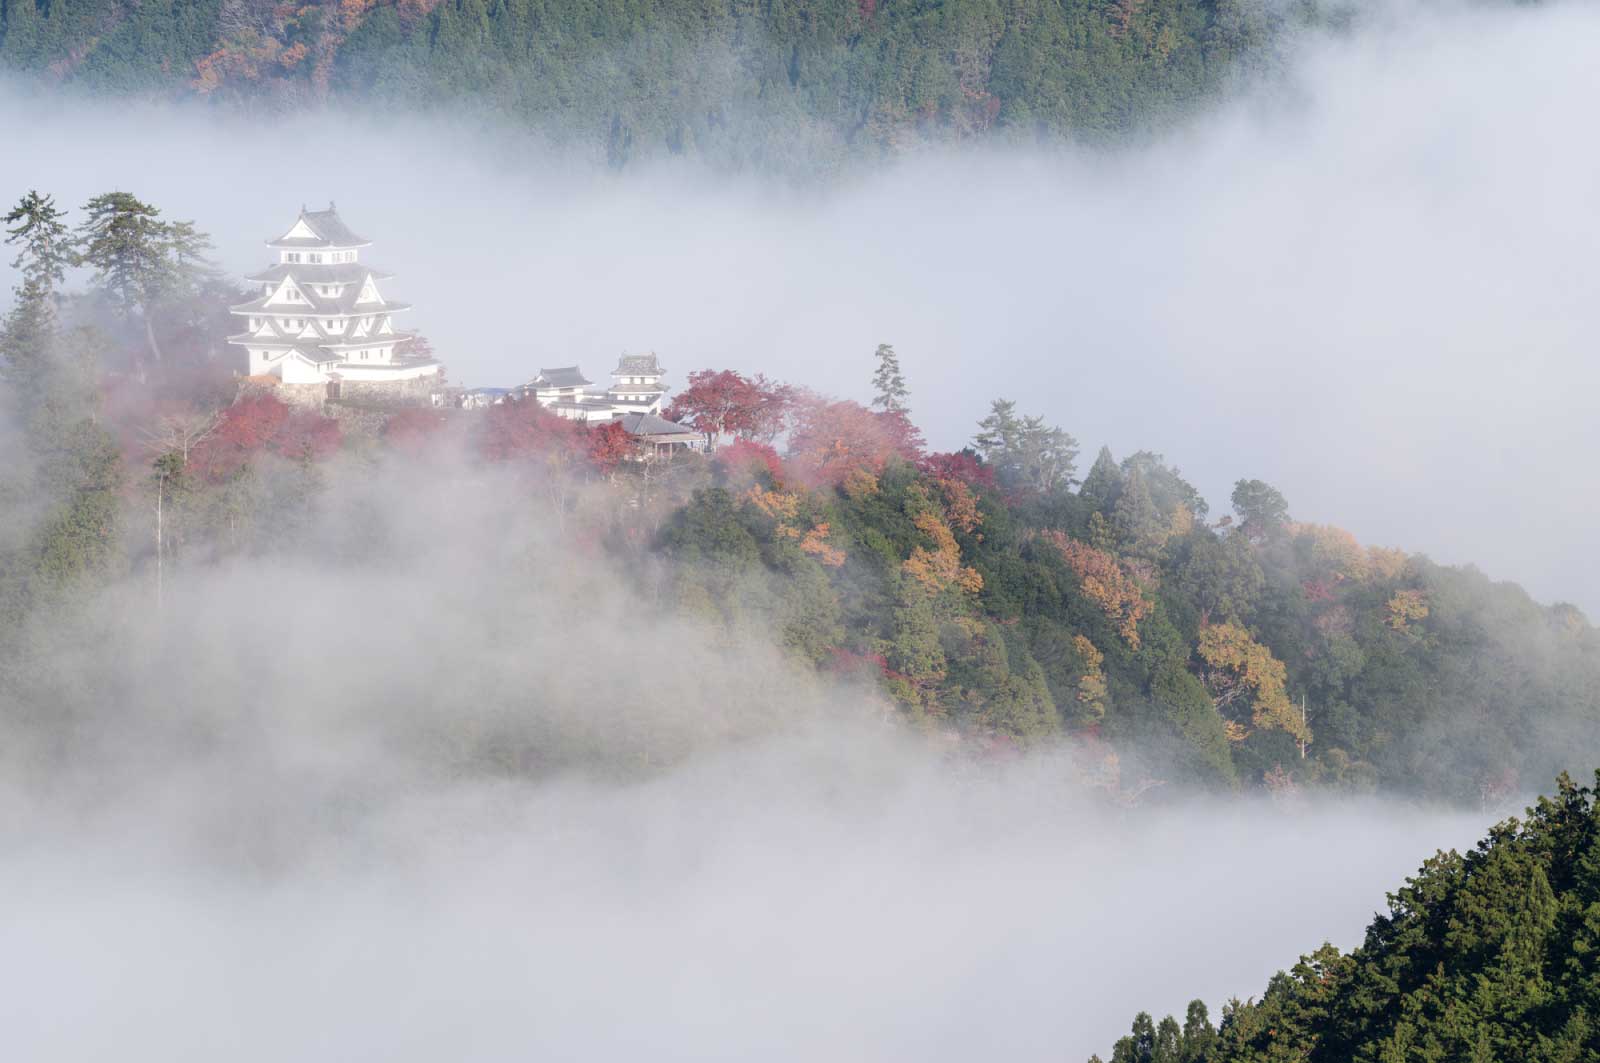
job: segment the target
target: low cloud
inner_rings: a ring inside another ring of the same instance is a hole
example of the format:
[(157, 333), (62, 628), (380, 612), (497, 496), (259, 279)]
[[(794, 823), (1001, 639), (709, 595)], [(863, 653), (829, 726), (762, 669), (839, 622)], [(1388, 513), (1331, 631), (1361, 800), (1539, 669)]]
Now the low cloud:
[(799, 674), (756, 632), (737, 642), (655, 604), (651, 572), (591, 564), (547, 531), (525, 486), (495, 471), (466, 474), (393, 460), (377, 466), (333, 465), (322, 509), (281, 545), (172, 576), (158, 612), (148, 571), (29, 633), (29, 670), (4, 720), (0, 940), (11, 981), (0, 1008), (15, 1054), (35, 1060), (150, 1059), (219, 1054), (238, 1060), (635, 1058), (642, 1052), (674, 1058), (1076, 1059), (1107, 1046), (1136, 1011), (1259, 991), (1270, 972), (1328, 936), (1349, 946), (1388, 888), (1435, 846), (1470, 842), (1486, 818), (1393, 803), (1279, 805), (1157, 791), (1129, 809), (1101, 787), (1112, 765), (1084, 752), (1048, 751), (1017, 761), (979, 760), (894, 725), (871, 694)]

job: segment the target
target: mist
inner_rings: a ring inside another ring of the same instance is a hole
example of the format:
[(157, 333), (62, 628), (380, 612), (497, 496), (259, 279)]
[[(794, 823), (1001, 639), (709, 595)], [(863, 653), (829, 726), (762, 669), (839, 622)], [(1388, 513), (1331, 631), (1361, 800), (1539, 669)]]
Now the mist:
[[(421, 1059), (586, 1058), (1080, 1059), (1106, 1050), (1135, 1014), (1259, 993), (1270, 974), (1326, 939), (1350, 948), (1389, 890), (1436, 848), (1470, 844), (1494, 817), (1389, 801), (1271, 803), (1163, 791), (1127, 808), (1113, 760), (1057, 749), (1014, 761), (974, 759), (900, 727), (873, 693), (797, 672), (759, 630), (736, 639), (667, 610), (651, 562), (623, 574), (572, 549), (500, 474), (344, 456), (314, 521), (274, 551), (178, 572), (156, 613), (143, 575), (27, 633), (33, 684), (0, 745), (1, 1014), (20, 1059)], [(930, 445), (960, 448), (993, 398), (1009, 395), (1094, 447), (1161, 450), (1222, 510), (1234, 479), (1259, 476), (1285, 491), (1295, 514), (1523, 582), (1536, 596), (1600, 608), (1600, 576), (1588, 562), (1596, 493), (1592, 276), (1600, 150), (1584, 135), (1600, 10), (1552, 5), (1504, 12), (1452, 6), (1371, 11), (1355, 33), (1303, 41), (1282, 73), (1179, 129), (1111, 152), (1039, 147), (917, 153), (883, 169), (813, 186), (662, 161), (614, 173), (546, 148), (537, 136), (470, 119), (446, 125), (370, 107), (273, 117), (133, 102), (112, 106), (0, 88), (0, 191), (49, 190), (68, 207), (119, 186), (210, 232), (230, 273), (253, 271), (301, 205), (339, 204), (458, 383), (509, 385), (574, 361), (596, 377), (623, 351), (658, 350), (676, 385), (694, 368), (733, 367), (865, 399), (875, 344), (896, 344)], [(27, 518), (7, 509), (0, 544)]]
[(1105, 750), (1045, 750), (1023, 759), (980, 757), (898, 726), (872, 693), (797, 672), (755, 631), (734, 640), (656, 603), (649, 569), (621, 574), (566, 547), (509, 473), (463, 475), (446, 455), (438, 465), (335, 463), (320, 512), (289, 549), (181, 571), (155, 611), (149, 576), (130, 577), (82, 610), (38, 620), (21, 711), (8, 712), (0, 822), (0, 955), (6, 956), (1, 1012), (19, 1056), (41, 1060), (192, 1058), (267, 1059), (750, 1058), (1081, 1059), (1106, 1048), (1137, 1011), (1260, 992), (1271, 972), (1326, 938), (1352, 946), (1389, 888), (1437, 846), (1470, 844), (1491, 817), (1394, 802), (1270, 802), (1156, 790), (1130, 808)]

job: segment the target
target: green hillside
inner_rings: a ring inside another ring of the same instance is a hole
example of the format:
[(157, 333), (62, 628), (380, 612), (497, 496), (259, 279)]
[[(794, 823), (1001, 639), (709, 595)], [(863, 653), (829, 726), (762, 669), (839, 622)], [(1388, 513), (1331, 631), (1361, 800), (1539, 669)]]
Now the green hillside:
[(568, 3), (525, 0), (337, 0), (299, 5), (268, 0), (0, 0), (0, 65), (46, 83), (104, 93), (207, 98), (292, 108), (327, 99), (377, 99), (386, 116), (458, 106), (465, 99), (487, 114), (506, 115), (619, 163), (663, 152), (708, 157), (724, 163), (818, 169), (848, 158), (871, 158), (929, 141), (1062, 135), (1097, 141), (1178, 114), (1221, 86), (1242, 59), (1262, 59), (1287, 25), (1309, 17), (1310, 3), (1284, 5), (1258, 0), (851, 0), (626, 0)]

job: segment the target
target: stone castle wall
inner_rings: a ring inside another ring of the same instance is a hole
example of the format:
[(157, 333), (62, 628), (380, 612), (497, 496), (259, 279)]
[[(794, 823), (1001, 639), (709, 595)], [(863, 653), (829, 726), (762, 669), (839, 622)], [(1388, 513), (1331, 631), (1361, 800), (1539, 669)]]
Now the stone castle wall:
[(432, 394), (442, 389), (442, 378), (436, 374), (399, 381), (378, 381), (374, 382), (343, 380), (339, 386), (338, 399), (346, 401), (401, 406), (432, 406)]

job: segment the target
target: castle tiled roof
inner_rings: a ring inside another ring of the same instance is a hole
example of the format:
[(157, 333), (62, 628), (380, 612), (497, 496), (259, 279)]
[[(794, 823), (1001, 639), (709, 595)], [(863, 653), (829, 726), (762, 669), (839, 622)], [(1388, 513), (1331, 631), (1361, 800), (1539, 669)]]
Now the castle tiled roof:
[(691, 428), (649, 413), (626, 413), (619, 419), (623, 428), (628, 434), (638, 437), (650, 439), (680, 440), (684, 441), (703, 438), (701, 433)]
[(612, 376), (635, 375), (662, 375), (663, 371), (660, 367), (655, 352), (641, 355), (624, 355), (620, 357), (617, 368), (612, 372)]
[(331, 202), (328, 209), (323, 211), (307, 211), (303, 208), (297, 220), (302, 222), (315, 234), (315, 238), (284, 236), (268, 242), (270, 246), (284, 248), (313, 247), (356, 247), (370, 245), (370, 240), (353, 232), (339, 218)]
[(579, 367), (574, 365), (569, 367), (541, 368), (529, 386), (535, 389), (548, 388), (568, 388), (588, 386), (591, 382), (583, 377)]
[(307, 288), (300, 289), (308, 300), (306, 304), (281, 303), (268, 305), (269, 296), (262, 296), (247, 303), (233, 306), (229, 309), (235, 314), (254, 314), (288, 316), (342, 316), (397, 313), (411, 308), (410, 304), (393, 302), (358, 304), (360, 285), (348, 286), (338, 297), (323, 296)]
[(376, 280), (390, 279), (393, 274), (356, 262), (332, 264), (277, 263), (266, 270), (246, 277), (248, 281), (278, 284), (287, 276), (295, 279), (297, 283), (310, 284), (360, 284), (369, 274)]

